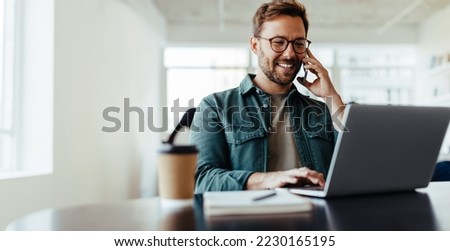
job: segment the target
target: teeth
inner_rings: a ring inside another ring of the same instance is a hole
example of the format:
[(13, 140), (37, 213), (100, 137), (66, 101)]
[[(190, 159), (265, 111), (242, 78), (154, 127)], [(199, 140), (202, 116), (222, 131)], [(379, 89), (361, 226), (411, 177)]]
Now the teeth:
[(293, 67), (293, 64), (280, 64), (282, 63), (278, 64), (282, 67), (286, 68), (290, 68)]

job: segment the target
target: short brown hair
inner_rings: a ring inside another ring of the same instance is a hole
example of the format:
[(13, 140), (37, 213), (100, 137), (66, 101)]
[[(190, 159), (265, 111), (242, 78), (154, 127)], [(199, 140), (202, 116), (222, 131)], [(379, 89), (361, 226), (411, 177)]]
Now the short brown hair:
[(269, 3), (265, 3), (258, 8), (252, 19), (253, 23), (253, 35), (257, 36), (261, 33), (261, 28), (264, 22), (272, 20), (282, 15), (286, 15), (294, 17), (299, 16), (303, 21), (306, 34), (308, 33), (309, 23), (306, 12), (306, 9), (304, 5), (300, 3), (295, 0), (287, 1), (279, 0), (277, 1), (273, 1)]

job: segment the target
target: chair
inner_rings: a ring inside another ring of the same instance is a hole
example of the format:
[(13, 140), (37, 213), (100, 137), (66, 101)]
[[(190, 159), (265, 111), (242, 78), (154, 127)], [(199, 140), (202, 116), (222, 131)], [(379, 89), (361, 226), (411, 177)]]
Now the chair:
[(441, 161), (443, 162), (438, 162), (436, 165), (436, 167), (431, 181), (450, 181), (450, 161)]
[[(193, 121), (194, 116), (196, 111), (196, 107), (192, 107), (187, 110), (179, 122), (170, 136), (167, 142), (167, 143), (184, 144), (188, 144), (189, 138), (189, 129)], [(182, 129), (184, 127), (188, 128), (184, 131), (180, 131), (181, 127)], [(177, 140), (175, 140), (175, 136), (177, 136), (178, 134)]]

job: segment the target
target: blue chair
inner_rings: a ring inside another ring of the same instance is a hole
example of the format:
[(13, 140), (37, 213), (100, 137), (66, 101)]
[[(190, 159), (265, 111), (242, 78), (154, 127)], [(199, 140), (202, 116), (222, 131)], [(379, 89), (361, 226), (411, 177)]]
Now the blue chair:
[(436, 167), (431, 181), (450, 181), (450, 161), (441, 161), (443, 162), (438, 162), (436, 165)]

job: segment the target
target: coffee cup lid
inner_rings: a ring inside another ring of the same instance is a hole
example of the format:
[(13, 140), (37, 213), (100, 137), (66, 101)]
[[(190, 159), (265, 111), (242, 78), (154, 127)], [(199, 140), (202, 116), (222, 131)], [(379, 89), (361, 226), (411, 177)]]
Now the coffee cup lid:
[(167, 143), (163, 143), (159, 150), (159, 153), (186, 154), (198, 153), (198, 150), (195, 145), (175, 145)]

